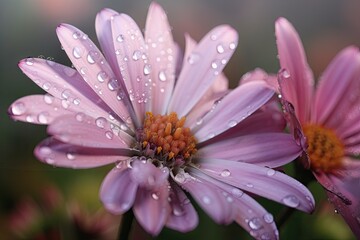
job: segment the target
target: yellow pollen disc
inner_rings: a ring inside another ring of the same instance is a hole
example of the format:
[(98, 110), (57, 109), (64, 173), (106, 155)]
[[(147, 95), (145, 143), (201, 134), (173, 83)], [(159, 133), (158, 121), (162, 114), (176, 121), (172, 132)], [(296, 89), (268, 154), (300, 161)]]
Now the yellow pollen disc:
[(303, 130), (308, 142), (308, 152), (311, 164), (312, 170), (317, 171), (330, 172), (341, 167), (342, 163), (342, 159), (344, 155), (344, 146), (337, 136), (334, 131), (331, 130), (318, 125), (309, 124), (309, 125), (304, 126)]
[(176, 158), (177, 156), (181, 156), (185, 159), (191, 158), (190, 157), (197, 152), (196, 145), (196, 139), (192, 134), (189, 128), (183, 126), (187, 118), (183, 117), (179, 120), (177, 114), (173, 112), (168, 115), (158, 115), (154, 116), (151, 112), (148, 112), (147, 111), (143, 129), (144, 132), (142, 142), (142, 146), (145, 148), (149, 143), (151, 146), (155, 146), (157, 154), (167, 155), (169, 159)]

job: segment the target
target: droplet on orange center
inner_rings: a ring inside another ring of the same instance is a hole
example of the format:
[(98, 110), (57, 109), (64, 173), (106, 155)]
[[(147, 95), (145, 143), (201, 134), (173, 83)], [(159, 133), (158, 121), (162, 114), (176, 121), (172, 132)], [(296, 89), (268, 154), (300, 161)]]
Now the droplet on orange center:
[(342, 161), (344, 154), (344, 145), (333, 130), (326, 128), (322, 126), (313, 124), (303, 126), (303, 130), (308, 142), (308, 149), (307, 149), (311, 164), (310, 163), (310, 167), (315, 171), (330, 172), (339, 168), (342, 166)]
[(177, 114), (173, 112), (168, 115), (158, 115), (154, 116), (151, 112), (147, 112), (143, 127), (142, 146), (144, 149), (150, 144), (151, 147), (156, 149), (156, 153), (159, 155), (164, 156), (168, 159), (176, 158), (179, 156), (185, 160), (190, 159), (192, 155), (196, 153), (196, 139), (192, 134), (189, 128), (183, 126), (187, 118), (183, 117), (179, 120)]

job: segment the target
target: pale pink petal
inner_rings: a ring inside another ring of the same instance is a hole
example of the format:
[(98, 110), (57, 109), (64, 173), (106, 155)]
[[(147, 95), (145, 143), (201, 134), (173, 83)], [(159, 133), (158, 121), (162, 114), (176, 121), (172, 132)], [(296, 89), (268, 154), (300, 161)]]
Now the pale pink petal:
[(194, 134), (198, 141), (201, 142), (205, 141), (220, 134), (233, 127), (250, 115), (269, 100), (274, 95), (274, 91), (267, 87), (266, 83), (259, 81), (245, 84), (232, 91), (222, 99), (215, 103), (210, 112), (206, 114), (199, 125), (193, 129)]
[(100, 199), (104, 206), (107, 210), (114, 214), (122, 214), (129, 210), (132, 206), (134, 202), (138, 185), (131, 180), (130, 175), (131, 169), (127, 168), (125, 164), (119, 163), (116, 168), (112, 169), (107, 175), (103, 181), (100, 188)]
[(145, 115), (146, 105), (151, 104), (151, 91), (150, 93), (151, 85), (151, 70), (156, 66), (152, 66), (152, 62), (149, 62), (144, 38), (141, 31), (132, 18), (125, 14), (113, 16), (111, 23), (112, 35), (117, 64), (118, 65), (115, 69), (115, 72), (119, 72), (121, 75), (127, 90), (131, 102), (137, 118), (136, 126), (138, 127), (142, 126), (143, 119)]
[[(68, 109), (72, 111), (85, 112), (89, 115), (95, 117), (103, 116), (115, 123), (123, 122), (109, 107), (90, 86), (86, 83), (81, 75), (74, 69), (48, 60), (36, 58), (28, 58), (19, 62), (19, 66), (22, 71), (39, 86), (42, 88), (54, 97), (61, 100), (61, 109)], [(47, 97), (46, 102), (52, 101)]]
[(218, 74), (220, 74), (229, 59), (233, 53), (237, 43), (237, 33), (230, 26), (223, 25), (215, 28), (207, 34), (193, 50), (189, 57), (185, 61), (173, 93), (169, 107), (170, 112), (174, 111), (181, 117), (186, 115), (193, 108), (203, 95), (211, 86)]
[(31, 123), (38, 124), (50, 124), (57, 118), (63, 115), (72, 113), (76, 109), (74, 109), (73, 105), (69, 105), (67, 108), (63, 108), (62, 101), (48, 94), (44, 95), (31, 95), (23, 97), (19, 99), (12, 103), (8, 110), (9, 114), (13, 119)]
[(125, 151), (121, 149), (90, 148), (86, 147), (76, 146), (69, 144), (61, 142), (53, 138), (48, 138), (43, 141), (35, 148), (34, 153), (37, 158), (42, 162), (55, 166), (73, 168), (81, 169), (84, 168), (90, 168), (97, 167), (105, 165), (129, 158), (130, 154), (129, 151)]
[(117, 76), (119, 77), (121, 76), (119, 71), (115, 71), (119, 69), (118, 68), (113, 40), (111, 25), (111, 20), (115, 15), (119, 15), (119, 13), (111, 9), (105, 8), (97, 14), (96, 19), (95, 25), (97, 37), (100, 44), (102, 50), (109, 64)]
[(131, 122), (130, 114), (131, 112), (131, 108), (127, 100), (126, 90), (121, 88), (112, 70), (100, 51), (92, 41), (83, 33), (78, 29), (70, 25), (62, 24), (57, 29), (58, 37), (63, 47), (73, 64), (82, 75), (84, 79), (89, 85), (108, 106), (125, 122)]
[(314, 200), (308, 189), (299, 182), (292, 178), (282, 173), (269, 168), (259, 166), (252, 164), (216, 159), (207, 159), (199, 161), (201, 171), (214, 178), (233, 186), (283, 204), (306, 212), (312, 212), (314, 209)]
[(257, 68), (252, 71), (245, 73), (241, 78), (239, 82), (239, 85), (241, 85), (248, 82), (261, 80), (266, 82), (269, 86), (277, 92), (279, 88), (276, 76), (274, 75), (268, 75), (264, 70), (260, 68)]
[(48, 133), (63, 142), (85, 147), (123, 149), (129, 149), (132, 143), (134, 143), (135, 139), (119, 128), (109, 122), (104, 118), (99, 118), (95, 119), (84, 114), (80, 113), (81, 114), (66, 115), (55, 120), (48, 128)]
[(359, 103), (352, 107), (348, 111), (344, 117), (343, 121), (334, 129), (340, 138), (344, 139), (351, 138), (354, 136), (360, 136), (360, 124), (358, 124), (360, 121), (360, 112), (358, 106), (360, 105), (360, 101)]
[(167, 183), (160, 187), (156, 189), (151, 189), (139, 188), (137, 192), (136, 198), (133, 209), (137, 220), (142, 227), (148, 232), (154, 236), (159, 234), (165, 224), (170, 213), (170, 209), (168, 201), (169, 192)]
[(169, 202), (171, 209), (171, 213), (168, 218), (166, 225), (169, 228), (182, 232), (187, 232), (193, 230), (197, 226), (198, 222), (198, 215), (195, 209), (186, 195), (180, 187), (174, 182), (170, 182), (171, 186), (169, 194), (170, 201)]
[(359, 95), (358, 92), (360, 88), (360, 64), (360, 57), (359, 50), (355, 47), (348, 47), (341, 51), (332, 61), (323, 74), (319, 82), (316, 93), (314, 107), (314, 112), (313, 121), (321, 124), (325, 124), (327, 127), (334, 128), (338, 126), (344, 121), (343, 117), (355, 101), (359, 99)]
[(286, 69), (287, 79), (279, 83), (281, 85), (283, 97), (293, 104), (295, 109), (296, 114), (302, 124), (309, 119), (310, 107), (312, 100), (314, 82), (312, 72), (308, 65), (304, 50), (300, 39), (294, 27), (284, 18), (279, 18), (276, 22), (275, 31), (280, 64), (281, 68)]
[(231, 204), (232, 208), (232, 218), (246, 230), (250, 233), (250, 235), (257, 239), (278, 239), (278, 232), (272, 214), (268, 213), (263, 207), (245, 193), (239, 189), (219, 181), (207, 175), (196, 169), (192, 169), (191, 172), (194, 175), (200, 178), (205, 179), (215, 186), (221, 189), (223, 197), (225, 198), (227, 202)]
[(292, 135), (283, 133), (261, 133), (257, 134), (253, 134), (216, 142), (199, 149), (197, 157), (204, 159), (223, 159), (254, 164), (261, 166), (265, 166), (273, 168), (284, 165), (292, 161), (298, 157), (302, 150), (295, 142)]
[(133, 161), (132, 164), (132, 169), (130, 177), (131, 177), (133, 181), (137, 183), (140, 187), (150, 189), (157, 188), (165, 184), (166, 185), (167, 184), (167, 180), (169, 176), (169, 172), (168, 168), (164, 168), (161, 170), (153, 165), (153, 163), (149, 162), (137, 161)]
[(231, 203), (227, 201), (223, 194), (219, 190), (216, 186), (210, 183), (203, 179), (196, 178), (191, 176), (187, 173), (180, 173), (175, 176), (174, 180), (184, 189), (189, 192), (196, 201), (200, 206), (216, 223), (221, 224), (229, 224), (233, 220), (232, 217), (233, 213)]
[(166, 14), (159, 4), (152, 2), (149, 8), (145, 29), (145, 39), (148, 49), (148, 58), (149, 62), (154, 63), (151, 67), (152, 90), (151, 99), (151, 104), (147, 110), (152, 112), (155, 114), (166, 114), (167, 106), (171, 97), (175, 81), (175, 71), (177, 56), (176, 57), (177, 52), (174, 44), (170, 26)]

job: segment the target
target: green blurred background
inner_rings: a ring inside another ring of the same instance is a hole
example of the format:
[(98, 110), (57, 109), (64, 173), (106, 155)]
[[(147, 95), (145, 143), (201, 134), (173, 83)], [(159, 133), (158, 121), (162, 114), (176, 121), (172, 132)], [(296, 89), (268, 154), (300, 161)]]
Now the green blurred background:
[[(55, 33), (57, 25), (64, 22), (71, 24), (86, 32), (93, 41), (97, 43), (94, 24), (96, 13), (106, 7), (125, 13), (133, 17), (143, 29), (149, 4), (149, 0), (35, 0), (0, 0), (0, 35), (1, 39), (0, 84), (0, 134), (1, 153), (0, 168), (0, 239), (10, 239), (14, 237), (8, 227), (9, 218), (19, 202), (26, 196), (37, 201), (46, 187), (55, 186), (63, 197), (65, 204), (75, 201), (90, 212), (98, 211), (101, 205), (98, 199), (98, 191), (102, 180), (112, 166), (87, 170), (78, 170), (55, 168), (41, 163), (35, 159), (32, 152), (37, 143), (46, 137), (46, 127), (11, 121), (7, 115), (7, 107), (19, 97), (44, 92), (22, 73), (17, 66), (18, 61), (29, 56), (49, 58), (64, 64), (70, 65), (65, 53), (61, 49)], [(242, 74), (257, 67), (261, 67), (269, 72), (277, 72), (279, 65), (276, 57), (277, 53), (274, 34), (274, 21), (281, 16), (285, 17), (293, 23), (302, 38), (310, 65), (317, 78), (339, 50), (350, 44), (360, 46), (360, 0), (354, 0), (305, 0), (301, 1), (265, 0), (158, 0), (168, 14), (169, 22), (173, 28), (174, 39), (183, 47), (184, 43), (184, 33), (188, 33), (197, 41), (214, 26), (225, 23), (230, 24), (239, 32), (239, 45), (225, 72), (229, 79), (231, 88), (236, 85)], [(281, 239), (355, 239), (341, 218), (328, 203), (322, 189), (314, 183), (310, 188), (316, 198), (317, 206), (316, 212), (312, 215), (295, 212), (280, 230)], [(177, 233), (165, 228), (156, 239), (251, 239), (247, 233), (235, 224), (228, 226), (217, 226), (200, 210), (200, 223), (197, 229), (187, 234)], [(282, 209), (279, 205), (268, 201), (259, 199), (275, 216)], [(115, 218), (115, 226), (120, 218)]]

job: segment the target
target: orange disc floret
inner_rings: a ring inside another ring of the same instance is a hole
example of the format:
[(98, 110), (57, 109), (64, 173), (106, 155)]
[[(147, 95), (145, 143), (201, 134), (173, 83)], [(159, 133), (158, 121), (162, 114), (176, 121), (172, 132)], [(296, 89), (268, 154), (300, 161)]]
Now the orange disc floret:
[(185, 159), (189, 159), (197, 151), (196, 146), (196, 139), (192, 134), (189, 128), (183, 126), (187, 118), (183, 117), (179, 119), (178, 118), (177, 114), (173, 112), (168, 115), (158, 115), (154, 116), (151, 112), (147, 112), (146, 117), (144, 121), (142, 145), (144, 149), (148, 144), (155, 147), (157, 154), (161, 154), (168, 157), (168, 159), (177, 158), (175, 157), (180, 156)]
[(308, 147), (307, 151), (311, 162), (311, 167), (314, 171), (318, 171), (329, 172), (336, 169), (340, 168), (342, 165), (342, 161), (344, 154), (344, 146), (342, 142), (333, 130), (326, 128), (322, 126), (313, 124), (308, 124), (303, 129), (308, 143)]

